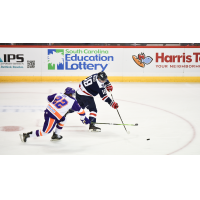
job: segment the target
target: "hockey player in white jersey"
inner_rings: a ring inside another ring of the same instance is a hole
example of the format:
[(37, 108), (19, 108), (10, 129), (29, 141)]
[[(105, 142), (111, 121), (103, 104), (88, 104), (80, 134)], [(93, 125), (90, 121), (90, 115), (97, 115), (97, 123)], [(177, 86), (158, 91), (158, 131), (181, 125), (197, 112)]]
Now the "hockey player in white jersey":
[(113, 87), (107, 78), (107, 76), (105, 72), (99, 72), (98, 74), (94, 74), (88, 77), (79, 84), (79, 87), (77, 91), (76, 92), (76, 98), (78, 102), (82, 109), (83, 109), (87, 108), (90, 112), (89, 116), (89, 120), (91, 121), (89, 128), (90, 131), (96, 131), (100, 132), (101, 130), (100, 128), (95, 126), (97, 114), (97, 110), (96, 105), (93, 97), (99, 94), (103, 101), (104, 101), (109, 104), (112, 108), (116, 109), (118, 108), (118, 104), (110, 99), (107, 94), (107, 91), (110, 91), (109, 92), (113, 90)]
[(66, 121), (65, 117), (68, 111), (71, 109), (76, 112), (80, 115), (80, 120), (81, 120), (83, 124), (90, 124), (90, 120), (85, 116), (85, 112), (80, 106), (77, 101), (74, 97), (75, 93), (75, 91), (73, 88), (67, 87), (64, 92), (64, 94), (62, 93), (58, 93), (48, 96), (47, 99), (49, 103), (45, 111), (44, 112), (44, 117), (45, 121), (43, 127), (43, 129), (33, 131), (26, 133), (20, 134), (20, 139), (21, 137), (22, 142), (26, 142), (27, 138), (31, 138), (43, 136), (48, 135), (54, 128), (56, 125), (55, 131), (50, 139), (54, 140), (58, 140), (62, 139), (62, 135), (59, 135)]

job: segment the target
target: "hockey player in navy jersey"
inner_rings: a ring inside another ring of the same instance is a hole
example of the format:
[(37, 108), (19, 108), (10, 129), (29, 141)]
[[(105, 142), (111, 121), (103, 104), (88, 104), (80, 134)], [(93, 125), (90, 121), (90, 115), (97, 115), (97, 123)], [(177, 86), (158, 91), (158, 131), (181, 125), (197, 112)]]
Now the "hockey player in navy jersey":
[(26, 133), (20, 134), (20, 139), (21, 137), (22, 142), (26, 142), (27, 138), (31, 138), (43, 136), (48, 135), (54, 128), (56, 125), (55, 131), (50, 139), (54, 140), (58, 140), (62, 139), (62, 136), (60, 135), (59, 134), (62, 129), (63, 128), (66, 121), (65, 117), (67, 112), (71, 109), (77, 112), (80, 116), (80, 120), (81, 120), (83, 124), (90, 124), (90, 120), (85, 116), (85, 112), (79, 105), (76, 100), (73, 96), (75, 96), (75, 91), (73, 88), (67, 87), (64, 92), (64, 94), (62, 93), (58, 93), (48, 96), (47, 99), (49, 103), (45, 111), (44, 112), (44, 117), (45, 121), (42, 129), (37, 130)]
[(100, 72), (96, 74), (94, 74), (88, 77), (79, 84), (79, 87), (77, 91), (76, 92), (76, 98), (78, 102), (82, 109), (83, 109), (87, 108), (90, 112), (89, 116), (89, 120), (91, 121), (89, 128), (90, 131), (96, 131), (100, 132), (102, 130), (101, 129), (95, 126), (96, 119), (97, 115), (97, 110), (96, 105), (93, 97), (99, 94), (103, 101), (104, 101), (110, 105), (111, 107), (115, 109), (118, 108), (118, 104), (110, 99), (107, 94), (107, 91), (110, 91), (109, 92), (113, 90), (113, 87), (109, 81), (108, 82), (107, 76), (105, 72)]

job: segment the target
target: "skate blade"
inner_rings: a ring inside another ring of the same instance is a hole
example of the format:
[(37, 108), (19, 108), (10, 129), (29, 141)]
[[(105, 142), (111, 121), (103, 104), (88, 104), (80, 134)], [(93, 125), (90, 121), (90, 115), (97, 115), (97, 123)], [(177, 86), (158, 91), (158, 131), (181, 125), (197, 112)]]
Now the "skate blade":
[(24, 142), (23, 139), (23, 135), (21, 134), (19, 134), (21, 141)]
[(90, 132), (101, 132), (101, 130), (96, 129), (98, 130), (89, 129)]
[(62, 139), (52, 139), (49, 141), (60, 141)]

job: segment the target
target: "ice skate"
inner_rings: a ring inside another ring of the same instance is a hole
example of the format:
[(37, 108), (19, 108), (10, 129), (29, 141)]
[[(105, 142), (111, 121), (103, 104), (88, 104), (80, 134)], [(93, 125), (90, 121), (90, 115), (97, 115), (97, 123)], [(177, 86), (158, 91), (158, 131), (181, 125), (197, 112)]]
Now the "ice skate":
[(54, 132), (51, 138), (52, 141), (59, 140), (61, 140), (63, 137), (60, 135), (55, 134), (55, 132)]
[(100, 128), (95, 126), (92, 122), (89, 127), (89, 131), (92, 132), (101, 132), (101, 129)]
[(20, 138), (22, 142), (26, 142), (27, 140), (28, 137), (29, 139), (30, 135), (31, 133), (32, 135), (32, 132), (28, 132), (28, 133), (19, 134), (20, 136)]

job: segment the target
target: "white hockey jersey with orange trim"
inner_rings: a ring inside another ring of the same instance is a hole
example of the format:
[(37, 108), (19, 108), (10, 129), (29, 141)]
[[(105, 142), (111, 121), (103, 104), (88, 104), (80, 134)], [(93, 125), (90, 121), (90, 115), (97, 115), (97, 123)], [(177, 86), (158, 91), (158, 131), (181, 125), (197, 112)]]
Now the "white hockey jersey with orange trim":
[(52, 95), (51, 95), (47, 98), (49, 102), (47, 108), (56, 118), (60, 120), (69, 110), (70, 109), (71, 109), (77, 112), (81, 116), (85, 116), (85, 112), (79, 105), (75, 98), (71, 97), (68, 96), (62, 93), (57, 93)]

